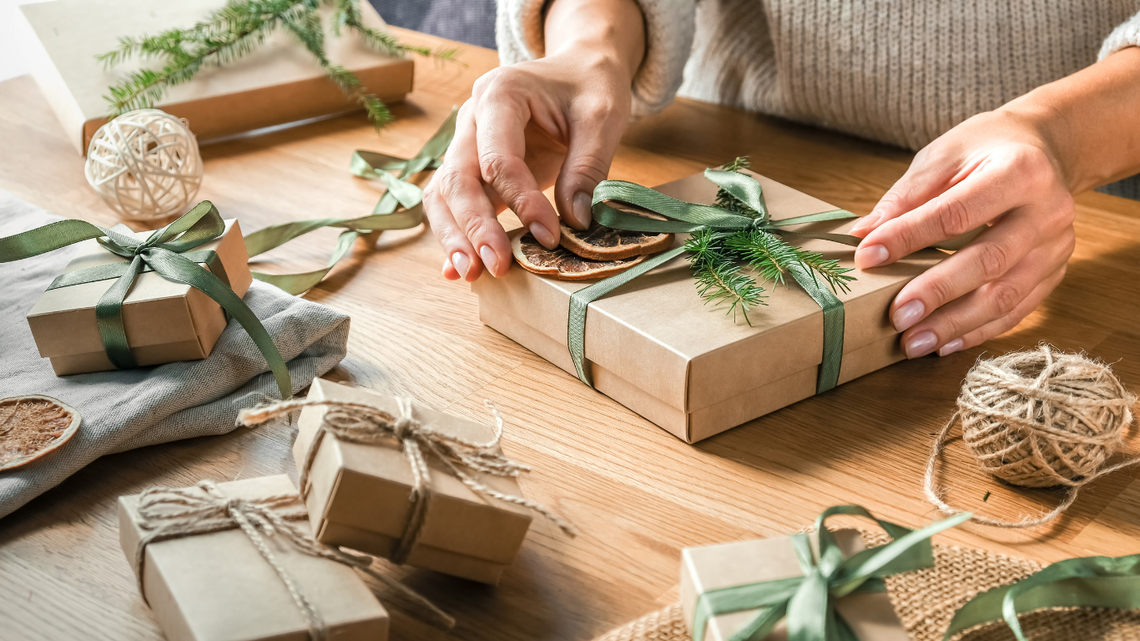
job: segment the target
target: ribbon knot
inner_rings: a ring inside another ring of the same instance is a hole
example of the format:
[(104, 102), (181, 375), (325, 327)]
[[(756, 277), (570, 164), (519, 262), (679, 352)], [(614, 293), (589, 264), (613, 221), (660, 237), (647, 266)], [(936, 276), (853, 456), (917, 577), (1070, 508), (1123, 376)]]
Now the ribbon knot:
[(105, 228), (77, 219), (61, 220), (36, 229), (0, 239), (0, 263), (16, 261), (46, 253), (86, 240), (95, 239), (104, 249), (128, 261), (94, 266), (63, 273), (50, 284), (49, 290), (106, 280), (116, 281), (102, 295), (95, 308), (97, 325), (104, 349), (112, 365), (120, 370), (139, 367), (130, 346), (123, 322), (122, 305), (138, 276), (152, 270), (167, 280), (194, 287), (219, 304), (226, 314), (239, 322), (265, 357), (283, 399), (290, 398), (292, 385), (287, 367), (275, 344), (257, 317), (233, 291), (223, 265), (216, 252), (197, 248), (222, 236), (226, 225), (212, 202), (203, 201), (172, 223), (153, 232), (141, 241), (123, 227)]
[[(792, 535), (791, 542), (802, 571), (802, 576), (727, 587), (703, 592), (697, 598), (692, 629), (694, 641), (703, 641), (709, 621), (716, 616), (741, 611), (756, 610), (756, 614), (728, 637), (730, 641), (761, 640), (767, 638), (781, 620), (787, 619), (788, 640), (793, 641), (860, 641), (849, 624), (834, 608), (836, 599), (855, 593), (885, 592), (884, 576), (933, 567), (933, 551), (930, 539), (933, 535), (967, 520), (970, 514), (959, 514), (916, 531), (877, 519), (866, 509), (853, 505), (832, 507), (820, 514), (815, 523), (818, 540), (818, 558), (813, 550), (807, 534)], [(861, 551), (845, 559), (833, 533), (826, 526), (826, 519), (839, 514), (864, 517), (873, 520), (894, 539), (891, 543)]]

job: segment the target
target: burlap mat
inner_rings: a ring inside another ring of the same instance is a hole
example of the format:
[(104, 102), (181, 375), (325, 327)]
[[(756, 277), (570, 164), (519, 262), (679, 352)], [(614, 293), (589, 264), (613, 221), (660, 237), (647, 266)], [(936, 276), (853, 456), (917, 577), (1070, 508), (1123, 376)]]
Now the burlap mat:
[[(934, 544), (935, 568), (889, 577), (887, 581), (888, 591), (899, 616), (913, 641), (940, 641), (954, 613), (971, 598), (980, 592), (1027, 577), (1043, 568), (1037, 563), (985, 551)], [(1140, 610), (1090, 609), (1045, 610), (1021, 616), (1021, 623), (1027, 637), (1033, 641), (1140, 641)], [(595, 641), (690, 641), (679, 603), (654, 612), (600, 637)], [(1004, 622), (975, 629), (957, 637), (956, 641), (1016, 641)], [(881, 545), (887, 541), (885, 535), (878, 533), (864, 533), (869, 545)]]

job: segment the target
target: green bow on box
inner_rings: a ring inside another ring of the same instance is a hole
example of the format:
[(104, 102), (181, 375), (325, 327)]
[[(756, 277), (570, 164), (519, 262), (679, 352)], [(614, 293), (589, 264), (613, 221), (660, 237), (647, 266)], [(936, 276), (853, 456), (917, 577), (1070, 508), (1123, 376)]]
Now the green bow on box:
[[(697, 599), (692, 627), (694, 641), (703, 641), (708, 621), (716, 616), (739, 611), (759, 610), (754, 617), (731, 634), (730, 641), (760, 641), (770, 635), (778, 623), (786, 617), (789, 641), (859, 641), (850, 626), (834, 608), (834, 601), (850, 594), (886, 591), (884, 576), (933, 567), (933, 551), (930, 539), (933, 535), (968, 520), (970, 514), (962, 513), (916, 531), (877, 519), (863, 507), (851, 505), (827, 508), (814, 522), (819, 541), (818, 559), (813, 553), (807, 534), (794, 534), (792, 541), (803, 575), (795, 577), (722, 588), (701, 593)], [(894, 539), (891, 543), (861, 551), (845, 560), (832, 532), (824, 526), (829, 517), (840, 514), (866, 517), (875, 521)]]
[[(122, 318), (122, 304), (139, 274), (152, 271), (171, 281), (193, 286), (216, 302), (245, 329), (267, 360), (283, 399), (291, 398), (291, 379), (285, 362), (272, 339), (257, 317), (231, 288), (221, 262), (214, 251), (195, 249), (222, 236), (226, 225), (212, 202), (203, 201), (172, 223), (156, 230), (143, 241), (119, 228), (104, 228), (85, 221), (73, 219), (58, 221), (33, 230), (0, 239), (0, 263), (21, 260), (56, 250), (85, 240), (94, 239), (106, 250), (129, 261), (84, 268), (61, 275), (49, 286), (48, 290), (80, 284), (114, 279), (115, 283), (102, 295), (95, 308), (98, 328), (106, 354), (115, 368), (126, 369), (139, 367), (129, 346)], [(199, 263), (207, 264), (211, 269), (203, 269)]]
[[(619, 230), (652, 233), (691, 233), (704, 230), (725, 234), (752, 229), (789, 237), (822, 239), (852, 246), (859, 245), (860, 238), (843, 234), (798, 232), (786, 228), (797, 225), (856, 218), (854, 213), (838, 209), (778, 220), (771, 219), (760, 184), (752, 176), (734, 171), (707, 169), (703, 175), (737, 200), (742, 206), (740, 212), (713, 205), (689, 203), (671, 197), (649, 188), (625, 181), (605, 180), (594, 190), (592, 210), (594, 220), (603, 226)], [(837, 296), (809, 270), (794, 264), (787, 269), (791, 276), (822, 309), (824, 330), (822, 359), (817, 384), (817, 394), (829, 390), (838, 383), (843, 353), (844, 308)], [(635, 266), (575, 292), (570, 297), (568, 328), (568, 345), (579, 380), (591, 386), (585, 367), (585, 334), (587, 310), (590, 303), (685, 252), (687, 247), (678, 247), (652, 257)], [(670, 220), (660, 220), (621, 211), (609, 206), (606, 201), (622, 202), (663, 216)]]
[(324, 268), (308, 272), (288, 274), (271, 274), (252, 272), (254, 278), (273, 285), (291, 294), (298, 295), (316, 286), (349, 251), (355, 241), (360, 235), (383, 230), (407, 229), (423, 223), (422, 190), (405, 179), (417, 173), (438, 168), (441, 156), (446, 152), (454, 135), (457, 110), (453, 109), (450, 115), (416, 155), (406, 160), (380, 153), (360, 150), (354, 151), (349, 169), (357, 177), (380, 180), (388, 187), (370, 215), (353, 219), (323, 218), (272, 225), (245, 236), (247, 251), (251, 258), (276, 248), (298, 237), (320, 228), (329, 227), (343, 229), (331, 257)]
[(1018, 621), (1018, 614), (1049, 608), (1081, 607), (1131, 609), (1140, 608), (1140, 554), (1122, 557), (1087, 557), (1060, 561), (1016, 583), (995, 588), (980, 594), (965, 604), (954, 616), (944, 638), (948, 640), (955, 635), (971, 628), (1004, 619), (1019, 641), (1028, 641)]

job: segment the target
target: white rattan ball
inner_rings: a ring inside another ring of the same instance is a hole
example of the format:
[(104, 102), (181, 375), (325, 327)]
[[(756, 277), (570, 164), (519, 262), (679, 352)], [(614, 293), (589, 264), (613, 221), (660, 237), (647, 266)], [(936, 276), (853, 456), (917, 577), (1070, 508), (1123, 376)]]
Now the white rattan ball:
[(104, 201), (124, 218), (138, 220), (165, 218), (185, 212), (198, 191), (203, 173), (203, 166), (196, 139), (185, 121), (157, 109), (143, 109), (122, 114), (101, 127), (91, 139), (85, 170), (87, 180)]

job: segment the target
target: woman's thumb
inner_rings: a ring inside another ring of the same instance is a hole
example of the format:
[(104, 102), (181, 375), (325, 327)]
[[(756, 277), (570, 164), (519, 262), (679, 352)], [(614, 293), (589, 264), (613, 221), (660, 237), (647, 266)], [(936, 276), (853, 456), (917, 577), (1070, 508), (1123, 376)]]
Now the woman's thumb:
[(606, 125), (613, 118), (603, 115), (594, 121), (584, 120), (572, 126), (567, 154), (556, 183), (555, 199), (560, 216), (564, 222), (578, 229), (585, 229), (590, 225), (592, 196), (595, 186), (608, 176), (610, 166), (621, 136), (621, 127), (615, 128)]

